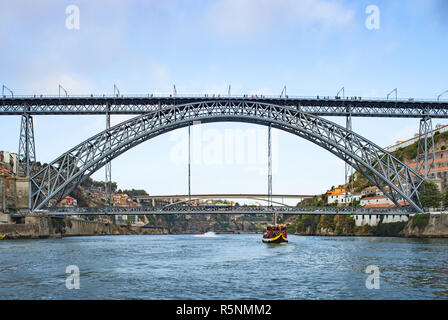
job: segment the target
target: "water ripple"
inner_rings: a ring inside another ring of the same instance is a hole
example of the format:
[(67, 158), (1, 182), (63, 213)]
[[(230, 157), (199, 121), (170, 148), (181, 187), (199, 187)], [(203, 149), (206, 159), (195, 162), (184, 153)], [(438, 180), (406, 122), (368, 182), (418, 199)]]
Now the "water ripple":
[[(11, 241), (1, 241), (0, 246), (0, 299), (448, 299), (448, 239), (416, 239), (361, 237), (306, 237), (290, 236), (290, 243), (272, 246), (261, 243), (259, 235), (219, 235), (219, 237), (203, 239), (189, 235), (162, 235), (158, 236), (111, 236)], [(380, 267), (380, 290), (368, 290), (365, 285), (366, 277), (365, 268), (372, 264)], [(77, 265), (80, 270), (80, 290), (68, 290), (65, 286), (66, 275), (65, 268), (69, 265)]]

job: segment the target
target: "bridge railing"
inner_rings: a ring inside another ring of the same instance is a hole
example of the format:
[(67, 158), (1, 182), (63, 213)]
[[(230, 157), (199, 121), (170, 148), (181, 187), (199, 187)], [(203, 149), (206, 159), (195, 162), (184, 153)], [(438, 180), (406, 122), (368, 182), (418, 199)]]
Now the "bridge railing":
[(93, 215), (134, 214), (193, 214), (197, 213), (204, 214), (212, 213), (258, 214), (271, 214), (275, 212), (282, 214), (336, 214), (373, 215), (378, 214), (383, 215), (387, 214), (394, 215), (392, 214), (408, 215), (414, 213), (410, 211), (406, 211), (395, 208), (388, 208), (382, 209), (378, 208), (346, 207), (308, 207), (276, 206), (200, 206), (174, 205), (165, 207), (155, 206), (109, 207), (65, 207), (40, 210), (38, 212), (46, 214), (60, 214), (85, 215), (95, 214)]
[(292, 95), (284, 96), (268, 94), (242, 94), (236, 95), (218, 94), (214, 93), (210, 94), (175, 94), (177, 95), (162, 93), (132, 94), (123, 94), (117, 95), (109, 94), (94, 93), (90, 94), (78, 94), (63, 96), (51, 94), (25, 94), (4, 95), (0, 98), (3, 100), (18, 99), (59, 99), (64, 100), (80, 98), (81, 99), (93, 98), (98, 99), (132, 99), (159, 98), (163, 99), (182, 98), (186, 99), (190, 98), (195, 99), (203, 98), (216, 99), (267, 99), (283, 101), (284, 100), (323, 100), (366, 101), (378, 101), (417, 102), (447, 102), (448, 98), (435, 99), (421, 98), (401, 98), (371, 97), (351, 96), (353, 97), (341, 97), (325, 95), (304, 96), (296, 95)]

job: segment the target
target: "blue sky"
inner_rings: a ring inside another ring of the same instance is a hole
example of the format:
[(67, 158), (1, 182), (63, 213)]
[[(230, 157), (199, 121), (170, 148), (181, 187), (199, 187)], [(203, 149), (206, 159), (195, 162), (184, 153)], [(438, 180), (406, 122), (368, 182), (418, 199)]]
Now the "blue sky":
[[(71, 94), (111, 94), (115, 83), (123, 94), (171, 93), (174, 83), (179, 94), (226, 93), (230, 83), (234, 94), (279, 94), (285, 84), (288, 94), (301, 96), (334, 95), (343, 85), (347, 96), (383, 97), (397, 86), (399, 97), (432, 98), (447, 89), (448, 5), (445, 0), (407, 1), (251, 0), (181, 1), (30, 1), (0, 1), (0, 84), (5, 84), (17, 94), (57, 94), (59, 83)], [(123, 188), (144, 188), (154, 194), (187, 192), (187, 165), (173, 160), (173, 152), (183, 143), (186, 129), (150, 140), (113, 161), (113, 179)], [(275, 167), (273, 182), (273, 193), (318, 193), (344, 181), (343, 162), (313, 144), (282, 132), (275, 132)], [(34, 117), (38, 160), (48, 162), (68, 149), (104, 128), (104, 118), (99, 116), (59, 117)], [(192, 165), (192, 189), (193, 193), (212, 192), (267, 192), (267, 181), (265, 171), (247, 164), (201, 164)], [(418, 130), (418, 119), (370, 119), (354, 118), (353, 129), (383, 147), (409, 137)], [(0, 117), (0, 150), (18, 151), (19, 117)], [(223, 136), (227, 129), (257, 132), (259, 145), (267, 129), (252, 125), (231, 123), (202, 125), (205, 136)], [(375, 31), (365, 27), (367, 5), (376, 5), (380, 11), (380, 28)], [(66, 8), (70, 5), (78, 5), (80, 14), (80, 30), (66, 29)], [(113, 124), (129, 117), (113, 116)], [(103, 179), (105, 171), (99, 171), (93, 178)], [(342, 124), (344, 119), (330, 118)]]

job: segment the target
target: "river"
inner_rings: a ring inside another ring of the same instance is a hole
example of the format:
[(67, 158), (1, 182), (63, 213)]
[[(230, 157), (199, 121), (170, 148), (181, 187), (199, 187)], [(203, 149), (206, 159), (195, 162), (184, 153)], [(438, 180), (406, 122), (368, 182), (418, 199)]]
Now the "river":
[[(268, 245), (261, 242), (261, 235), (219, 235), (213, 238), (202, 238), (189, 235), (147, 235), (72, 237), (56, 239), (0, 241), (0, 299), (448, 299), (448, 239), (420, 239), (365, 237), (333, 237), (289, 236), (290, 243), (278, 245)], [(80, 273), (80, 289), (66, 289), (66, 268), (70, 265), (78, 266)], [(370, 264), (379, 268), (379, 289), (366, 289), (366, 280), (369, 275), (364, 272)]]

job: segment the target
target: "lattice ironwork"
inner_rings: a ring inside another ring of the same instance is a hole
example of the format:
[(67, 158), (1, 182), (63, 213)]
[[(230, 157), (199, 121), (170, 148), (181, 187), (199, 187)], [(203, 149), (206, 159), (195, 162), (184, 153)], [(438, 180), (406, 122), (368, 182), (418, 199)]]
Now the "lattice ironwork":
[(246, 100), (224, 100), (222, 101), (208, 101), (179, 105), (160, 109), (123, 122), (90, 138), (71, 149), (43, 168), (39, 173), (32, 177), (32, 209), (44, 208), (52, 198), (59, 199), (69, 194), (81, 182), (108, 162), (142, 142), (164, 133), (190, 125), (197, 121), (204, 123), (230, 121), (251, 123), (269, 126), (297, 135), (318, 145), (342, 159), (376, 185), (400, 208), (406, 202), (414, 211), (422, 211), (418, 199), (418, 189), (424, 178), (389, 153), (372, 142), (353, 132), (326, 119), (300, 111), (293, 107), (276, 105)]
[(318, 215), (324, 214), (337, 215), (410, 215), (414, 212), (392, 208), (379, 208), (375, 209), (359, 207), (352, 208), (350, 207), (338, 207), (292, 206), (274, 206), (270, 205), (266, 206), (192, 206), (184, 205), (182, 206), (167, 206), (163, 208), (150, 206), (144, 206), (138, 207), (134, 206), (114, 207), (109, 208), (101, 207), (79, 207), (81, 208), (58, 207), (47, 210), (42, 210), (41, 213), (52, 215), (114, 215), (119, 214), (124, 215), (147, 214), (167, 215), (204, 214), (263, 214), (272, 215), (275, 211), (279, 214), (284, 215), (317, 214)]
[(222, 103), (229, 100), (235, 103), (242, 100), (254, 103), (261, 103), (282, 105), (297, 109), (303, 112), (323, 116), (349, 116), (349, 110), (352, 117), (378, 117), (421, 118), (426, 115), (435, 118), (448, 118), (448, 100), (417, 100), (409, 99), (405, 100), (367, 99), (358, 97), (352, 98), (346, 97), (342, 98), (338, 97), (331, 98), (327, 97), (287, 97), (257, 96), (231, 97), (217, 96), (213, 97), (195, 96), (155, 96), (151, 95), (141, 96), (93, 96), (63, 97), (34, 96), (18, 97), (3, 97), (0, 101), (0, 115), (22, 115), (28, 108), (31, 115), (59, 114), (63, 115), (86, 114), (106, 114), (110, 105), (110, 114), (142, 114), (160, 109), (169, 108), (175, 105), (213, 101), (217, 103)]
[[(110, 207), (111, 203), (111, 186), (112, 182), (111, 177), (112, 175), (111, 160), (106, 163), (105, 168), (105, 205)], [(106, 112), (106, 130), (110, 129), (110, 114)], [(108, 148), (110, 148), (110, 139), (111, 138), (107, 137), (108, 140), (106, 142)]]
[(436, 164), (436, 160), (434, 146), (434, 134), (433, 130), (432, 121), (430, 117), (425, 117), (420, 120), (419, 132), (419, 136), (417, 149), (416, 166), (416, 171), (421, 174), (425, 178), (437, 178)]
[(27, 113), (22, 115), (21, 122), (19, 145), (18, 155), (19, 163), (19, 174), (25, 176), (30, 176), (33, 170), (33, 165), (36, 161), (36, 157), (34, 137), (34, 131), (33, 118)]

